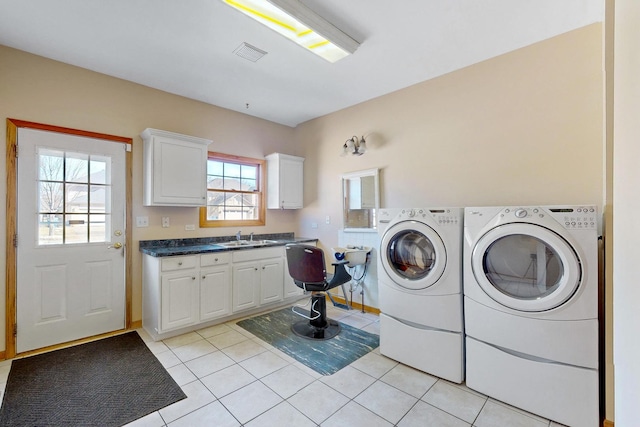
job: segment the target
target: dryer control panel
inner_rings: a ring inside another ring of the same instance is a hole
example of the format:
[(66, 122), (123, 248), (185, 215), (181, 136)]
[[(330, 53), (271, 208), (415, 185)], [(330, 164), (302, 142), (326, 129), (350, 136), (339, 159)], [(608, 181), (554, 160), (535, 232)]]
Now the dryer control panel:
[(509, 208), (505, 208), (502, 216), (507, 215), (513, 215), (515, 218), (522, 219), (533, 216), (543, 217), (548, 214), (561, 224), (567, 229), (597, 229), (598, 222), (597, 217), (597, 210), (595, 206), (565, 206), (563, 207), (547, 207)]
[(417, 219), (424, 218), (428, 215), (434, 219), (438, 225), (443, 226), (451, 225), (454, 226), (460, 226), (462, 219), (459, 213), (446, 208), (440, 209), (433, 209), (417, 208), (415, 209), (403, 209), (400, 215), (405, 217), (407, 219)]
[[(578, 207), (573, 209), (573, 212), (554, 212), (556, 210), (552, 208), (549, 210), (555, 214), (553, 215), (562, 214), (561, 223), (568, 229), (597, 229), (597, 211), (595, 207), (591, 206), (586, 207)], [(559, 216), (556, 217), (560, 220)]]

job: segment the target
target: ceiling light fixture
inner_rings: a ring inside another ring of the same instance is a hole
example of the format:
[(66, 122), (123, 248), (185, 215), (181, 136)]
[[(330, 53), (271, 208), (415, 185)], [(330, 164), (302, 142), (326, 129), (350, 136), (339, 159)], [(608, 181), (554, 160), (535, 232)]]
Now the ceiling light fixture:
[(342, 155), (350, 154), (359, 156), (365, 153), (366, 149), (366, 141), (363, 135), (360, 140), (356, 135), (351, 138), (346, 140), (343, 146), (343, 151)]
[(245, 14), (323, 58), (332, 63), (354, 53), (360, 44), (297, 0), (222, 0), (222, 1)]

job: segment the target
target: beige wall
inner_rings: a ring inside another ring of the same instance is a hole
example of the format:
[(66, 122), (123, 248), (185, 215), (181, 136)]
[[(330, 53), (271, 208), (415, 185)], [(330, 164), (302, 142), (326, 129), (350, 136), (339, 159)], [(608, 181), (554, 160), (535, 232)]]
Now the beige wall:
[[(302, 235), (317, 233), (325, 246), (336, 245), (338, 228), (342, 228), (340, 182), (340, 174), (377, 167), (381, 169), (381, 193), (382, 207), (581, 204), (590, 203), (603, 207), (604, 176), (603, 155), (603, 84), (602, 25), (595, 24), (373, 100), (302, 124), (295, 130), (296, 138), (304, 148), (305, 164), (305, 208), (300, 215)], [(369, 151), (363, 156), (340, 157), (341, 144), (354, 134), (367, 136)], [(324, 224), (327, 216), (331, 218), (331, 225)], [(311, 229), (311, 223), (318, 223), (318, 229)]]
[[(233, 228), (183, 230), (186, 224), (198, 224), (198, 208), (142, 207), (142, 143), (139, 133), (147, 127), (156, 128), (211, 139), (209, 150), (244, 156), (260, 158), (273, 152), (282, 152), (295, 155), (302, 152), (294, 142), (292, 128), (191, 100), (5, 47), (0, 46), (0, 131), (5, 135), (6, 117), (133, 138), (133, 217), (149, 216), (149, 228), (132, 228), (133, 250), (132, 280), (133, 284), (133, 321), (141, 320), (141, 255), (138, 249), (138, 240), (226, 235), (234, 235), (239, 229)], [(267, 226), (242, 228), (242, 233), (298, 232), (296, 213), (291, 211), (267, 210)], [(0, 200), (0, 248), (5, 254), (5, 199)], [(0, 298), (0, 349), (4, 349), (5, 300), (3, 291)], [(171, 228), (161, 228), (162, 216), (170, 216)], [(0, 268), (4, 285), (5, 258), (0, 256)], [(5, 160), (0, 163), (0, 176), (5, 177)], [(5, 144), (1, 144), (0, 158), (5, 159)], [(4, 178), (0, 182), (3, 195), (7, 189)]]

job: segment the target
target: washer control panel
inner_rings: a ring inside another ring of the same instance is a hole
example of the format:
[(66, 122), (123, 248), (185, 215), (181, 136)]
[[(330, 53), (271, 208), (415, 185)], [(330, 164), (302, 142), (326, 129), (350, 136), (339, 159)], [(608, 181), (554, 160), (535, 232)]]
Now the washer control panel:
[(518, 219), (525, 219), (531, 217), (537, 217), (542, 218), (547, 215), (551, 215), (554, 218), (567, 229), (597, 229), (598, 220), (597, 219), (597, 210), (595, 206), (567, 206), (567, 207), (523, 208), (519, 207), (511, 208), (505, 208), (501, 216), (512, 216)]
[(418, 219), (424, 218), (428, 215), (434, 219), (438, 225), (444, 226), (451, 225), (461, 225), (462, 218), (458, 214), (451, 211), (451, 209), (431, 209), (417, 208), (415, 209), (403, 209), (400, 215), (408, 219)]

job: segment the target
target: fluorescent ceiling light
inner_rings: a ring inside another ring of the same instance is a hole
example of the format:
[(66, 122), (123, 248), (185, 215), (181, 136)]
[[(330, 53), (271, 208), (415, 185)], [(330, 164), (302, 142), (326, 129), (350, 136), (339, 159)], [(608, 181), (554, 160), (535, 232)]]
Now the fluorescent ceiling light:
[(222, 1), (302, 46), (332, 63), (354, 52), (360, 46), (357, 42), (297, 0), (222, 0)]

